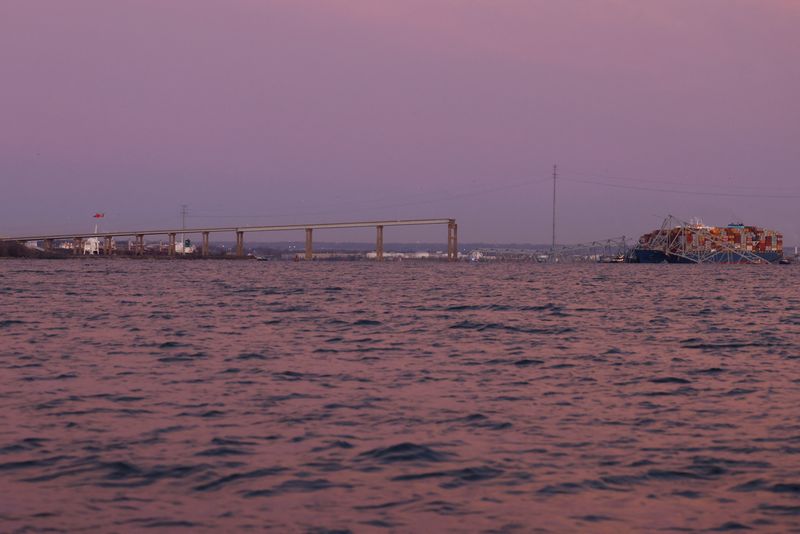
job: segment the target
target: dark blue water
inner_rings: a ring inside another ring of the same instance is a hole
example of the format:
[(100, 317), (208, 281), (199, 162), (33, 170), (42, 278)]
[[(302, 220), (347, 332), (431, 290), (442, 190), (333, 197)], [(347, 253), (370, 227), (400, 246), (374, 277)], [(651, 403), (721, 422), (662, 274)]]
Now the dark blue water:
[(95, 258), (91, 260), (0, 260), (0, 522), (2, 531), (224, 531), (273, 529), (280, 531), (379, 531), (560, 532), (800, 530), (800, 293), (796, 266), (754, 266), (457, 264), (419, 263), (274, 263), (235, 261), (156, 261)]

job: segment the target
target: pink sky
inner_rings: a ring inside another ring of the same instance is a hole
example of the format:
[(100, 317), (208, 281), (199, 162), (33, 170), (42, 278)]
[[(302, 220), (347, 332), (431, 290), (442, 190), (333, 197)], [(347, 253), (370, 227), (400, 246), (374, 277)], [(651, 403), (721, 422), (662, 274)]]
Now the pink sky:
[[(782, 230), (790, 243), (799, 243), (800, 142), (800, 3), (793, 0), (541, 0), (265, 1), (149, 0), (4, 0), (0, 5), (0, 234), (85, 229), (96, 211), (106, 211), (108, 228), (153, 227), (175, 224), (180, 203), (190, 205), (191, 224), (215, 225), (317, 222), (376, 218), (457, 217), (462, 241), (548, 242), (550, 233), (550, 174), (553, 163), (561, 165), (558, 240), (575, 242), (647, 231), (669, 213), (722, 225), (737, 219)], [(387, 240), (442, 240), (441, 229), (412, 229), (387, 232)], [(362, 238), (359, 232), (329, 233), (319, 239)]]

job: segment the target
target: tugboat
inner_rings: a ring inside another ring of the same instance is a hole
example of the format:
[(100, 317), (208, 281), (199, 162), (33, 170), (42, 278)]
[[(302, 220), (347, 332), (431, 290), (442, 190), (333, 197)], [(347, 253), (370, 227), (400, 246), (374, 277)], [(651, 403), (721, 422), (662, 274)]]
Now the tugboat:
[(614, 256), (606, 255), (600, 256), (597, 261), (600, 263), (625, 263), (625, 254), (620, 254), (618, 255), (612, 255)]

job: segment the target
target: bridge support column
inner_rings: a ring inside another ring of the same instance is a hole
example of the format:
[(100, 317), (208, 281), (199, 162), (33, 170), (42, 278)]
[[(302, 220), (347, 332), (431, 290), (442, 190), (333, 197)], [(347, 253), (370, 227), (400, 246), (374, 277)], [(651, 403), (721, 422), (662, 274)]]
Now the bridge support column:
[(52, 251), (53, 247), (53, 239), (45, 239), (44, 242), (44, 250), (48, 252)]
[(168, 252), (169, 256), (175, 256), (176, 250), (176, 233), (169, 233), (169, 245)]
[(458, 250), (457, 229), (457, 225), (454, 220), (448, 223), (448, 260), (452, 262), (458, 260)]
[(144, 234), (138, 234), (134, 237), (136, 238), (135, 245), (135, 255), (139, 256), (144, 255)]
[(313, 260), (313, 228), (306, 228), (305, 231), (306, 238), (305, 243), (305, 260)]
[(112, 253), (113, 241), (113, 236), (109, 236), (111, 235), (105, 237), (105, 249), (104, 254), (107, 255), (111, 255)]
[(453, 261), (458, 261), (458, 226), (455, 222), (453, 225)]
[(82, 254), (83, 252), (82, 247), (83, 249), (83, 239), (79, 237), (75, 237), (73, 241), (73, 254), (75, 255)]
[(244, 231), (236, 231), (236, 253), (237, 257), (244, 257)]
[(380, 225), (376, 227), (377, 231), (376, 242), (376, 259), (379, 261), (383, 261), (384, 251), (383, 233), (384, 227)]
[(202, 256), (206, 258), (209, 254), (209, 232), (203, 232), (202, 235)]

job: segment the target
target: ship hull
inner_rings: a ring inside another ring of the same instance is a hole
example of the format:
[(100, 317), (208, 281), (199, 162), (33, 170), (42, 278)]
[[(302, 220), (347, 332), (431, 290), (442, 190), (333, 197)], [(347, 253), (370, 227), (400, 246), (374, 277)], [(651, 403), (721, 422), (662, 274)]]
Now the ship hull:
[[(644, 249), (636, 249), (634, 253), (633, 261), (639, 263), (698, 263), (701, 256), (689, 254), (687, 257), (678, 256), (661, 251)], [(727, 252), (719, 252), (701, 258), (704, 263), (721, 263), (725, 264), (748, 263), (753, 263), (749, 260), (736, 254)], [(764, 262), (772, 263), (776, 263), (783, 258), (783, 254), (775, 251), (763, 252), (753, 252), (751, 253), (761, 258)]]

